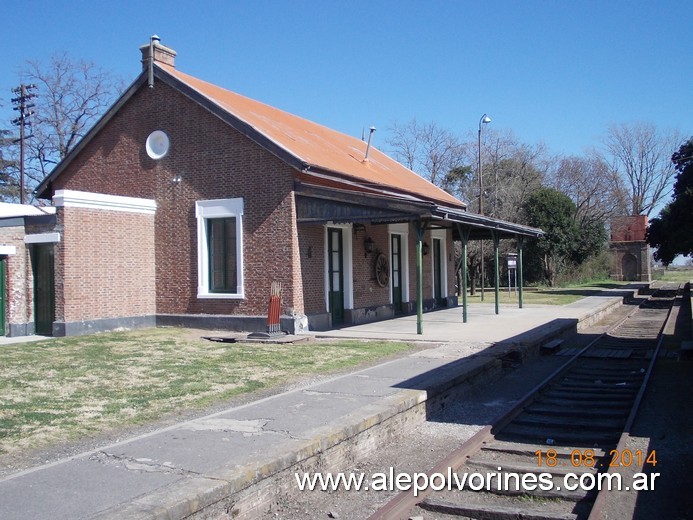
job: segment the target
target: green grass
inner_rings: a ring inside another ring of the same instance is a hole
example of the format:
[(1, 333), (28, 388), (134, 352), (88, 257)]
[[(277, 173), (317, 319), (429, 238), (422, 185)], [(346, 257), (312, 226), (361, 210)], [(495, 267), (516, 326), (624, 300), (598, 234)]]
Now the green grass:
[[(523, 304), (565, 305), (590, 295), (584, 290), (548, 289), (544, 288), (539, 289), (533, 288), (523, 290)], [(499, 291), (499, 303), (504, 304), (519, 304), (519, 292), (509, 292), (506, 288)], [(484, 304), (495, 304), (495, 295), (493, 289), (487, 289), (484, 296)], [(468, 303), (471, 304), (481, 303), (479, 290), (474, 296), (468, 296)]]
[[(617, 281), (609, 279), (593, 280), (589, 282), (564, 285), (552, 288), (544, 286), (534, 287), (524, 287), (523, 294), (523, 304), (558, 305), (564, 305), (572, 303), (585, 297), (603, 294), (605, 289), (620, 289), (635, 282)], [(499, 289), (499, 303), (504, 304), (519, 304), (519, 295), (517, 289), (508, 291), (507, 287)], [(486, 288), (484, 304), (495, 304), (495, 296), (493, 287)], [(469, 304), (481, 303), (479, 290), (474, 296), (468, 295)], [(689, 275), (693, 275), (693, 271), (688, 271)]]
[(693, 281), (693, 267), (671, 267), (665, 270), (657, 270), (653, 271), (653, 279), (668, 282), (686, 282)]
[(202, 409), (242, 394), (274, 387), (314, 374), (321, 375), (379, 359), (414, 348), (407, 343), (347, 341), (280, 344), (219, 343), (200, 339), (201, 332), (188, 329), (161, 328), (73, 337), (39, 342), (5, 345), (0, 350), (0, 455), (21, 453), (25, 449), (41, 448), (124, 427), (135, 426), (157, 420), (183, 410)]
[[(607, 279), (603, 280), (594, 280), (587, 283), (573, 284), (555, 288), (539, 287), (525, 287), (523, 293), (523, 304), (562, 305), (572, 303), (582, 298), (598, 294), (605, 289), (617, 289), (637, 282), (617, 281)], [(693, 280), (693, 267), (671, 267), (667, 270), (653, 271), (652, 276), (653, 280), (668, 282), (687, 282)], [(504, 304), (519, 304), (518, 291), (509, 292), (506, 287), (499, 290), (499, 303)], [(495, 296), (493, 288), (487, 288), (485, 293), (484, 304), (495, 304)], [(468, 295), (468, 304), (481, 303), (479, 290), (474, 296)]]

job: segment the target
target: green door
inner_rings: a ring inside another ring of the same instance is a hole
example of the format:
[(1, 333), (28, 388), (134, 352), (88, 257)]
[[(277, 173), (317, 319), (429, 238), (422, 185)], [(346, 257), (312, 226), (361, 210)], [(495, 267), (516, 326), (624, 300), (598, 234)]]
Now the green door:
[(53, 322), (55, 321), (54, 304), (53, 246), (52, 244), (48, 245), (39, 244), (32, 246), (32, 264), (34, 280), (34, 311), (35, 333), (41, 335), (52, 335), (53, 331)]
[(329, 289), (329, 309), (331, 314), (333, 326), (344, 322), (344, 290), (343, 283), (344, 279), (343, 268), (343, 260), (342, 229), (328, 228), (328, 267)]
[(401, 235), (393, 234), (391, 237), (391, 263), (392, 275), (391, 279), (392, 293), (392, 299), (394, 311), (398, 314), (402, 312), (402, 262), (401, 239)]
[(2, 257), (4, 258), (0, 258), (0, 336), (5, 336), (7, 332), (6, 329), (6, 258)]
[(437, 305), (442, 304), (443, 291), (442, 288), (441, 263), (441, 239), (433, 239), (433, 275), (434, 297)]

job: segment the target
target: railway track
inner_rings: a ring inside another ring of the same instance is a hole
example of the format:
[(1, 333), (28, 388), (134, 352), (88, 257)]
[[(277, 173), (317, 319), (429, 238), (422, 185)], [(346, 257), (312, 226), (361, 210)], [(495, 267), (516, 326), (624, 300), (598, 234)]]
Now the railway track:
[[(437, 464), (426, 475), (428, 486), (415, 496), (413, 491), (403, 492), (371, 516), (369, 520), (387, 520), (416, 517), (432, 518), (431, 513), (474, 519), (578, 520), (599, 518), (610, 487), (623, 489), (634, 483), (622, 481), (619, 471), (622, 467), (637, 468), (656, 465), (656, 453), (632, 452), (626, 448), (627, 438), (659, 351), (675, 298), (680, 289), (679, 284), (666, 284), (656, 289), (647, 299), (607, 331), (582, 348), (565, 347), (556, 354), (567, 357), (566, 363), (530, 392), (494, 425), (487, 426)], [(640, 487), (650, 483), (639, 481)]]

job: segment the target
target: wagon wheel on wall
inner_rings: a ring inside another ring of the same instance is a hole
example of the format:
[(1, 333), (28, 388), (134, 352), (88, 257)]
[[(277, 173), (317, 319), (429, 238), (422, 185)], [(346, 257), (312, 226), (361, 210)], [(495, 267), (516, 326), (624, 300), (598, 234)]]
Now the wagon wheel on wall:
[(389, 278), (389, 267), (387, 259), (383, 253), (379, 253), (376, 257), (374, 266), (375, 274), (375, 278), (379, 286), (384, 287), (388, 286)]

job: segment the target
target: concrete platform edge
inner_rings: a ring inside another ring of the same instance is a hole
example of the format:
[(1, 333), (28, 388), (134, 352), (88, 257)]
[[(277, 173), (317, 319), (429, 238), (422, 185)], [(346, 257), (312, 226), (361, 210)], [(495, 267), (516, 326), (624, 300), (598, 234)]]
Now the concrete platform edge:
[(342, 471), (349, 467), (344, 464), (354, 460), (356, 452), (360, 458), (375, 450), (397, 432), (398, 434), (423, 422), (427, 415), (450, 399), (459, 398), (475, 384), (500, 372), (503, 358), (512, 352), (517, 352), (524, 359), (538, 354), (540, 346), (545, 342), (562, 335), (591, 325), (620, 305), (623, 298), (609, 298), (608, 300), (578, 319), (566, 320), (519, 336), (511, 342), (499, 342), (481, 353), (451, 364), (428, 379), (423, 379), (429, 390), (404, 389), (339, 419), (339, 423), (313, 430), (309, 439), (299, 447), (287, 452), (275, 454), (239, 467), (228, 464), (206, 475), (190, 478), (139, 497), (129, 504), (105, 511), (91, 517), (95, 520), (112, 520), (126, 518), (135, 520), (226, 519), (259, 517), (284, 488), (295, 482), (292, 476), (293, 472)]

